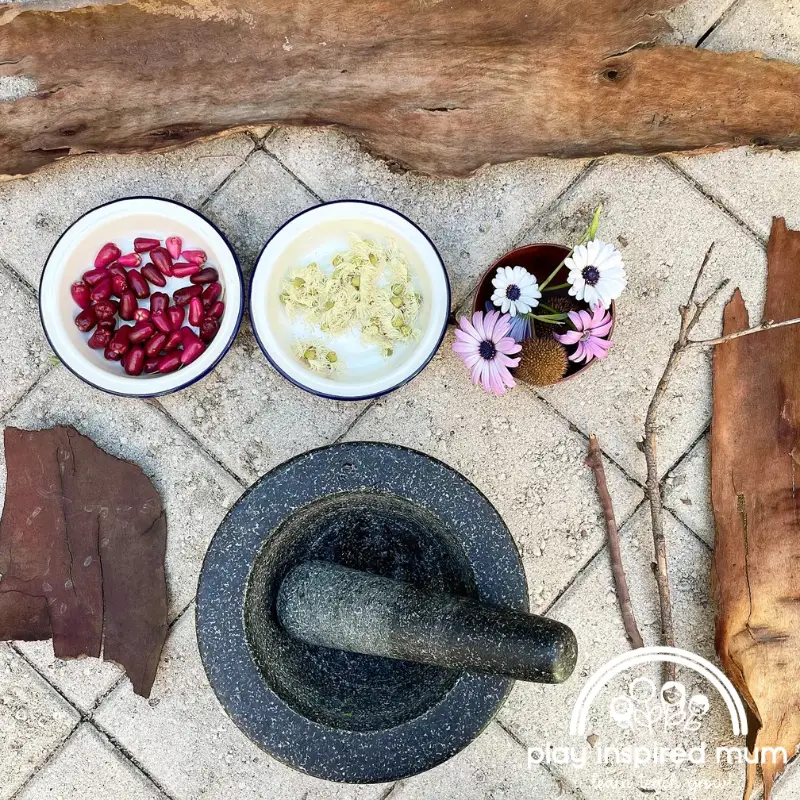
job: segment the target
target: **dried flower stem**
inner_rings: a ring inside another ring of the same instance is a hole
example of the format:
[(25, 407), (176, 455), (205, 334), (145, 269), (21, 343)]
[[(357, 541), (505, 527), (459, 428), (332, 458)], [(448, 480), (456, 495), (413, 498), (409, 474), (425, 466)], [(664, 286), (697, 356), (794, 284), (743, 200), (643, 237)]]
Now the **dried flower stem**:
[[(651, 522), (655, 556), (655, 561), (652, 565), (658, 589), (662, 626), (661, 635), (662, 645), (675, 647), (674, 625), (670, 592), (663, 508), (659, 479), (657, 448), (657, 422), (660, 405), (666, 394), (667, 388), (685, 350), (692, 346), (689, 336), (706, 307), (729, 281), (724, 279), (703, 301), (697, 301), (697, 293), (701, 280), (714, 248), (713, 242), (705, 255), (686, 304), (679, 308), (681, 321), (678, 337), (673, 346), (663, 373), (648, 407), (645, 423), (645, 438), (643, 446), (647, 467), (646, 491), (651, 513)], [(665, 666), (666, 680), (675, 680), (675, 665), (668, 662)]]
[(585, 462), (593, 471), (606, 525), (612, 571), (621, 613), (626, 634), (633, 648), (642, 648), (644, 644), (636, 622), (629, 593), (627, 581), (622, 562), (619, 534), (612, 501), (607, 484), (599, 442), (595, 435), (590, 435), (588, 454)]
[(719, 345), (734, 339), (771, 329), (776, 328), (793, 325), (800, 323), (800, 317), (776, 322), (770, 320), (753, 327), (720, 337), (702, 340), (690, 340), (687, 345), (691, 347), (698, 346), (702, 346), (707, 347)]

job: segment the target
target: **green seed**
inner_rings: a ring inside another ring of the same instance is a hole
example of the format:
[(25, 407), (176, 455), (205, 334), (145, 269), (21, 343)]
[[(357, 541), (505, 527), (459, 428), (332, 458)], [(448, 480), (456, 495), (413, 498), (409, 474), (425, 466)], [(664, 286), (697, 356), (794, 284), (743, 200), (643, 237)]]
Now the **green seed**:
[(400, 309), (403, 305), (403, 299), (400, 297), (393, 296), (391, 299), (391, 303), (394, 307)]
[(402, 284), (397, 283), (392, 286), (392, 293), (397, 296), (403, 295), (405, 288)]
[(336, 353), (333, 351), (329, 351), (326, 357), (329, 362), (334, 363), (338, 361), (338, 357)]
[(339, 255), (337, 255), (333, 258), (332, 263), (334, 266), (338, 266), (343, 263), (343, 258)]
[(406, 325), (402, 325), (400, 329), (401, 334), (405, 337), (409, 337), (411, 334), (411, 328)]
[(402, 316), (399, 316), (394, 318), (392, 322), (392, 326), (397, 329), (401, 329), (402, 328), (404, 324)]
[(281, 302), (285, 304), (289, 299), (289, 295), (286, 293), (282, 293), (279, 298)]
[(304, 358), (309, 361), (316, 359), (317, 355), (315, 347), (312, 346), (306, 349), (303, 355)]
[(325, 306), (325, 310), (329, 310), (333, 308), (335, 306), (335, 302), (333, 301), (328, 301)]
[(297, 277), (293, 280), (293, 283), (294, 287), (298, 289), (302, 288), (305, 284), (305, 282), (303, 278)]
[(369, 260), (370, 262), (373, 266), (378, 264), (378, 260), (377, 256), (373, 253), (369, 253)]
[(351, 279), (351, 283), (356, 289), (360, 288), (360, 276), (356, 276)]

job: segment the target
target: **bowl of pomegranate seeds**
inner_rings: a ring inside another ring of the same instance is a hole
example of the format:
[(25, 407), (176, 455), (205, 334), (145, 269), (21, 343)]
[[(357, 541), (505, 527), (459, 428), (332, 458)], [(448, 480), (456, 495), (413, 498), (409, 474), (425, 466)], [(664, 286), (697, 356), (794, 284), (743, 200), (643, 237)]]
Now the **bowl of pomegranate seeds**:
[(148, 397), (171, 393), (194, 383), (212, 370), (228, 350), (238, 332), (243, 312), (243, 278), (236, 256), (224, 236), (203, 216), (178, 202), (148, 197), (134, 197), (108, 203), (83, 215), (62, 234), (50, 253), (41, 277), (39, 301), (42, 324), (52, 349), (68, 369), (90, 385), (118, 396)]

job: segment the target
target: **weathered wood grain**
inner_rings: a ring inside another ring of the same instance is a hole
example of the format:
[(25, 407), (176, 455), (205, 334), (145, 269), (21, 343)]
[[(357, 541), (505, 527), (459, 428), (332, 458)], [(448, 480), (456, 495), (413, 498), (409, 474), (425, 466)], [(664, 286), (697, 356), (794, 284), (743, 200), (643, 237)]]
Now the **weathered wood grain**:
[(582, 157), (613, 153), (651, 154), (754, 143), (791, 148), (800, 145), (800, 67), (746, 53), (723, 54), (685, 47), (651, 46), (667, 28), (661, 12), (675, 0), (391, 0), (134, 0), (62, 11), (0, 11), (0, 75), (30, 78), (37, 88), (27, 97), (0, 104), (0, 174), (26, 173), (65, 155), (87, 152), (136, 152), (163, 149), (240, 126), (272, 123), (335, 126), (351, 133), (373, 151), (403, 167), (439, 174), (466, 175), (482, 165), (534, 156)]
[[(747, 742), (751, 748), (783, 747), (791, 758), (800, 738), (800, 518), (800, 326), (794, 325), (739, 338), (717, 346), (713, 355), (712, 496), (717, 535), (711, 576), (717, 603), (716, 647), (724, 668), (743, 697), (755, 723)], [(769, 241), (767, 293), (763, 319), (778, 321), (800, 316), (800, 232), (787, 230), (784, 219), (775, 219)], [(750, 320), (738, 289), (724, 310), (724, 335), (748, 328)], [(776, 765), (769, 760), (762, 767), (767, 798), (784, 764), (781, 758)], [(755, 764), (748, 764), (745, 797), (749, 797), (756, 772)]]

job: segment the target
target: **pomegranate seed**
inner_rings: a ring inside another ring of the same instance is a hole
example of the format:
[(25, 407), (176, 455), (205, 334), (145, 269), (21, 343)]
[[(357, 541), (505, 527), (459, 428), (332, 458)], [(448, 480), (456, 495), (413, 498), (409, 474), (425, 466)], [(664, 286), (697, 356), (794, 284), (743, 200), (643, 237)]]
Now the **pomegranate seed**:
[(151, 283), (161, 287), (166, 286), (166, 278), (153, 264), (149, 263), (141, 269), (142, 275)]
[(99, 283), (109, 278), (109, 272), (105, 269), (93, 269), (83, 274), (82, 279), (88, 286), (93, 287)]
[(138, 322), (133, 326), (133, 330), (130, 332), (129, 337), (131, 344), (136, 345), (142, 344), (149, 340), (155, 333), (155, 326), (150, 322)]
[(168, 251), (162, 247), (157, 247), (150, 251), (150, 258), (153, 263), (165, 276), (170, 277), (172, 276), (172, 259)]
[(183, 335), (181, 329), (170, 333), (167, 338), (163, 348), (167, 353), (174, 350), (183, 345)]
[(189, 263), (202, 266), (206, 263), (207, 257), (205, 251), (201, 250), (189, 250), (181, 252), (181, 258)]
[(93, 309), (99, 321), (104, 322), (108, 322), (113, 321), (118, 309), (118, 305), (115, 301), (109, 300), (101, 300), (94, 304)]
[[(109, 319), (98, 320), (98, 328), (109, 330), (112, 334), (115, 331), (117, 323), (113, 317)], [(94, 308), (97, 309), (97, 303)], [(116, 309), (116, 304), (114, 304), (114, 305)]]
[(85, 309), (89, 308), (91, 302), (90, 297), (90, 288), (82, 281), (77, 281), (72, 284), (70, 289), (71, 295), (74, 301), (81, 309)]
[(151, 304), (151, 320), (155, 327), (163, 333), (170, 333), (172, 330), (171, 320), (167, 312), (168, 311), (161, 311), (153, 312)]
[(104, 357), (108, 360), (115, 361), (120, 361), (123, 354), (118, 352), (114, 350), (110, 350), (110, 346), (105, 349), (104, 353)]
[(120, 256), (117, 260), (118, 264), (123, 267), (137, 267), (141, 265), (142, 261), (141, 255), (137, 252), (130, 253)]
[(144, 346), (145, 355), (149, 358), (155, 358), (166, 348), (164, 347), (167, 341), (167, 334), (163, 333), (156, 333)]
[(220, 301), (216, 301), (207, 312), (208, 316), (215, 319), (221, 319), (224, 312), (225, 304)]
[(118, 353), (123, 356), (128, 350), (130, 346), (130, 333), (132, 329), (132, 326), (122, 326), (114, 333), (107, 349)]
[(95, 301), (106, 300), (110, 298), (112, 294), (112, 282), (110, 278), (107, 279), (95, 285), (90, 294), (91, 301)]
[(81, 332), (87, 332), (94, 328), (97, 323), (97, 316), (95, 311), (92, 307), (81, 311), (75, 318), (75, 324)]
[(159, 358), (152, 358), (150, 359), (146, 359), (144, 363), (144, 371), (147, 375), (158, 371)]
[(212, 283), (204, 289), (201, 297), (204, 307), (209, 308), (220, 298), (222, 291), (222, 286), (218, 283)]
[(132, 291), (124, 291), (120, 297), (119, 310), (119, 315), (121, 319), (128, 321), (133, 320), (135, 311), (138, 307), (136, 296)]
[(149, 310), (145, 308), (138, 308), (134, 313), (134, 318), (133, 316), (135, 322), (149, 322), (151, 314)]
[(167, 309), (167, 313), (171, 322), (172, 330), (179, 330), (184, 320), (186, 312), (184, 307), (180, 306), (172, 306)]
[(172, 271), (174, 276), (181, 278), (187, 277), (200, 271), (201, 267), (196, 264), (190, 264), (186, 262), (173, 263)]
[(217, 320), (212, 318), (206, 317), (199, 326), (199, 337), (203, 342), (208, 343), (212, 341), (217, 334), (219, 327)]
[(205, 311), (202, 302), (199, 297), (192, 297), (189, 303), (188, 321), (191, 326), (198, 327), (205, 317)]
[(199, 297), (203, 291), (202, 286), (185, 286), (175, 291), (173, 295), (173, 301), (175, 304), (180, 306), (188, 304), (192, 298)]
[(143, 299), (148, 297), (150, 294), (150, 289), (148, 283), (139, 271), (135, 269), (131, 269), (128, 273), (128, 281), (132, 290), (137, 298)]
[(172, 352), (162, 357), (158, 363), (158, 371), (162, 373), (169, 373), (179, 368), (181, 364), (181, 352)]
[(142, 347), (138, 346), (134, 346), (129, 350), (124, 359), (123, 364), (126, 373), (130, 375), (140, 375), (144, 367), (144, 351)]
[(194, 284), (207, 284), (215, 282), (218, 280), (218, 271), (212, 267), (208, 267), (190, 276), (190, 282)]
[(115, 262), (107, 268), (107, 272), (112, 275), (119, 275), (124, 278), (128, 277), (125, 269), (117, 262)]
[(166, 248), (173, 260), (177, 260), (180, 256), (182, 245), (182, 238), (175, 236), (167, 238), (165, 242)]
[(109, 344), (113, 334), (111, 330), (98, 326), (96, 330), (91, 335), (87, 343), (90, 348), (97, 349), (105, 349)]
[(160, 246), (160, 240), (149, 238), (142, 237), (134, 239), (134, 249), (136, 253), (148, 252), (154, 248)]
[(206, 346), (199, 338), (195, 341), (185, 345), (180, 357), (180, 360), (183, 365), (188, 365), (198, 358), (205, 350)]
[(105, 268), (115, 261), (121, 254), (121, 252), (115, 244), (109, 242), (102, 247), (95, 259), (94, 264), (95, 268)]
[(150, 299), (150, 306), (151, 316), (162, 311), (165, 311), (169, 304), (169, 297), (166, 293), (154, 292)]
[(113, 274), (111, 279), (112, 285), (112, 294), (119, 297), (128, 290), (128, 282), (126, 277), (118, 274)]

